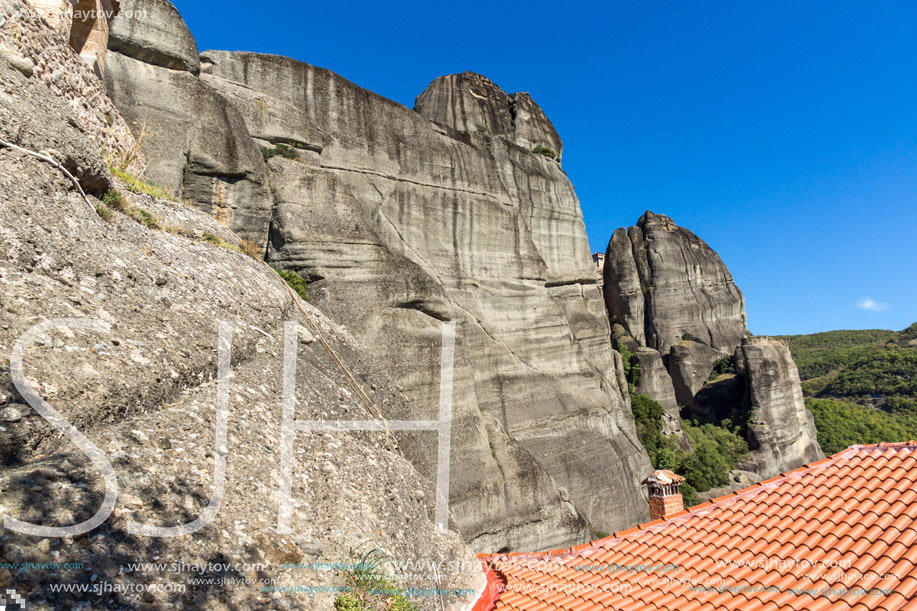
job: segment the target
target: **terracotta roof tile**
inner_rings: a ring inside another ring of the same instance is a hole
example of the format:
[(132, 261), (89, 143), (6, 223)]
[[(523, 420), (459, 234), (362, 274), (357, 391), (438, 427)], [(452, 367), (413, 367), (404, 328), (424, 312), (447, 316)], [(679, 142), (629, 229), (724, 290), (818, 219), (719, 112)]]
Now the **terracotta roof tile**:
[(483, 598), (474, 611), (597, 611), (601, 610), (694, 611), (733, 609), (744, 611), (833, 611), (852, 610), (917, 611), (917, 443), (854, 446), (834, 456), (661, 520), (657, 520), (601, 540), (563, 550), (532, 554), (481, 555), (490, 568), (489, 581), (496, 584), (496, 602)]

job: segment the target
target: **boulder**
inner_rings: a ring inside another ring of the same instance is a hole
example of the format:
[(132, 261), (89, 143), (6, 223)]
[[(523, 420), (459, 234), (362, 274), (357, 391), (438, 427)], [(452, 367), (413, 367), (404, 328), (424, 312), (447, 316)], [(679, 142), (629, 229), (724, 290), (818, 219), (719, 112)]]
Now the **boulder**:
[(145, 63), (165, 68), (198, 74), (200, 70), (200, 63), (197, 46), (194, 38), (177, 9), (168, 0), (121, 0), (119, 15), (112, 21), (108, 44), (109, 49)]

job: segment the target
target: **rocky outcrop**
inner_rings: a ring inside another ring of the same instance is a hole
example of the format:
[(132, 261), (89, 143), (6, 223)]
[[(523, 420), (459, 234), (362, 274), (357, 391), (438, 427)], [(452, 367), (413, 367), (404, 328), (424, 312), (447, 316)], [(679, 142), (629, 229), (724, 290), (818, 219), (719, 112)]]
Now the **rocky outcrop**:
[[(743, 295), (719, 256), (705, 242), (667, 217), (647, 211), (633, 228), (615, 230), (606, 252), (604, 272), (604, 297), (613, 327), (613, 343), (634, 353), (641, 369), (636, 392), (650, 394), (666, 408), (665, 425), (671, 433), (682, 407), (699, 416), (726, 419), (746, 429), (751, 451), (745, 465), (763, 478), (796, 468), (820, 454), (811, 414), (805, 409), (799, 380), (786, 349), (762, 339), (748, 339)], [(737, 362), (737, 372), (729, 371), (730, 356)], [(748, 367), (749, 355), (756, 362)], [(720, 375), (712, 377), (715, 367)]]
[[(412, 401), (409, 412), (387, 411), (389, 417), (430, 419), (438, 409), (439, 331), (443, 319), (458, 322), (451, 497), (456, 526), (477, 549), (532, 549), (562, 546), (588, 538), (587, 525), (606, 532), (630, 525), (648, 515), (638, 482), (650, 469), (616, 377), (606, 312), (596, 281), (578, 201), (556, 158), (561, 143), (543, 113), (526, 96), (509, 96), (484, 77), (468, 74), (439, 78), (419, 97), (416, 112), (363, 89), (326, 70), (281, 57), (209, 51), (202, 54), (202, 80), (240, 108), (250, 133), (262, 140), (294, 143), (298, 159), (273, 158), (268, 162), (275, 201), (268, 255), (272, 264), (294, 269), (308, 278), (317, 306), (340, 320), (389, 367)], [(418, 433), (407, 437), (402, 447), (425, 473), (431, 473), (436, 440)], [(533, 151), (533, 142), (553, 149), (555, 159)]]
[(678, 227), (670, 218), (647, 211), (633, 228), (617, 230), (611, 240), (606, 255), (606, 301), (613, 320), (620, 321), (641, 344), (667, 354), (671, 347), (690, 336), (716, 349), (731, 353), (747, 334), (744, 298), (719, 256), (702, 240), (686, 229)]
[[(114, 20), (110, 31), (108, 44), (109, 50), (114, 51), (146, 63), (166, 68), (198, 74), (200, 70), (200, 63), (196, 42), (175, 7), (166, 0), (122, 0), (120, 10), (126, 14), (124, 18)], [(142, 13), (143, 17), (131, 18), (132, 15)]]
[[(51, 28), (43, 17), (26, 3), (9, 0), (0, 0), (0, 61), (11, 66), (28, 78), (38, 81), (55, 94), (54, 100), (45, 100), (43, 104), (65, 104), (69, 110), (68, 120), (75, 121), (97, 148), (103, 151), (109, 163), (126, 167), (132, 171), (139, 171), (145, 164), (129, 126), (90, 67), (70, 46), (62, 33)], [(63, 5), (70, 3), (64, 0), (58, 5), (63, 15)], [(13, 103), (6, 103), (6, 108), (13, 108)], [(52, 121), (59, 115), (48, 115)]]
[[(213, 216), (245, 238), (262, 247), (266, 245), (273, 201), (267, 183), (266, 169), (259, 146), (253, 141), (238, 110), (196, 75), (199, 69), (193, 37), (175, 8), (165, 0), (136, 0), (133, 12), (125, 11), (114, 19), (112, 41), (105, 74), (105, 87), (123, 115), (142, 135), (142, 146), (149, 163), (144, 177)], [(140, 9), (148, 11), (149, 18), (131, 18)]]
[(562, 142), (553, 125), (542, 110), (526, 92), (509, 95), (487, 78), (471, 72), (439, 77), (415, 101), (415, 110), (423, 116), (440, 125), (467, 135), (489, 136), (502, 136), (529, 151), (536, 151), (560, 163), (562, 152)]
[(748, 440), (752, 452), (749, 463), (764, 479), (773, 477), (787, 469), (787, 465), (800, 465), (822, 459), (824, 455), (816, 441), (817, 435), (812, 414), (806, 410), (797, 369), (785, 342), (779, 342), (762, 337), (756, 337), (744, 341), (736, 353), (737, 369), (746, 379), (751, 411), (748, 428)]
[[(133, 194), (114, 178), (107, 184), (123, 193), (122, 210), (145, 210), (152, 229), (115, 210), (104, 220), (98, 198), (87, 204), (63, 175), (49, 164), (12, 149), (0, 148), (0, 486), (0, 515), (43, 525), (66, 526), (90, 519), (102, 504), (107, 482), (94, 464), (24, 400), (10, 375), (15, 345), (32, 326), (57, 318), (94, 320), (102, 327), (88, 331), (64, 320), (35, 337), (24, 349), (24, 379), (38, 395), (78, 429), (110, 462), (118, 492), (112, 516), (87, 536), (40, 537), (3, 530), (4, 589), (13, 582), (30, 609), (96, 608), (331, 608), (339, 577), (330, 571), (308, 572), (309, 584), (326, 588), (309, 595), (279, 597), (255, 587), (226, 587), (230, 582), (301, 586), (305, 569), (283, 568), (282, 563), (340, 562), (342, 550), (379, 548), (398, 561), (440, 567), (441, 586), (421, 574), (393, 576), (406, 587), (481, 589), (478, 563), (456, 533), (439, 533), (432, 524), (433, 482), (416, 471), (389, 434), (297, 434), (293, 454), (291, 535), (278, 534), (285, 322), (293, 322), (297, 377), (295, 418), (374, 419), (340, 371), (345, 366), (375, 402), (396, 411), (409, 409), (407, 399), (381, 365), (344, 329), (316, 309), (292, 296), (282, 281), (262, 264), (226, 246), (239, 246), (234, 236), (210, 216), (180, 204)], [(8, 142), (24, 133), (22, 144), (38, 150), (56, 149), (72, 158), (74, 173), (84, 181), (105, 166), (99, 150), (61, 100), (37, 80), (0, 63), (0, 137)], [(218, 424), (217, 340), (220, 320), (232, 332), (227, 431), (223, 445), (214, 442)], [(129, 524), (177, 526), (203, 517), (212, 498), (220, 502), (211, 522), (189, 536), (154, 538), (130, 533)], [(170, 557), (186, 567), (158, 572), (128, 569), (127, 563), (152, 563)], [(97, 594), (52, 590), (53, 585), (107, 583)], [(52, 563), (62, 558), (82, 569), (38, 571), (25, 563)], [(445, 598), (452, 611), (467, 607), (474, 595)], [(225, 459), (225, 486), (220, 497), (214, 469)], [(414, 600), (426, 611), (441, 607), (431, 598)], [(224, 240), (224, 247), (201, 240), (206, 232)], [(200, 570), (210, 564), (208, 583), (202, 583)], [(160, 586), (159, 591), (143, 592), (140, 586)]]

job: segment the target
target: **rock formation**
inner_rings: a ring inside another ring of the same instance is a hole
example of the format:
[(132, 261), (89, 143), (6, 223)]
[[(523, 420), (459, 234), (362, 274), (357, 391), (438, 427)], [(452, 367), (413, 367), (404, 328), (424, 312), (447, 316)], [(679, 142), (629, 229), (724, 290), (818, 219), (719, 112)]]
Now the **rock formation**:
[[(646, 515), (638, 477), (649, 468), (616, 382), (604, 307), (596, 285), (578, 201), (556, 160), (531, 151), (532, 140), (553, 143), (546, 119), (531, 122), (547, 135), (538, 137), (534, 126), (516, 133), (510, 98), (483, 77), (467, 74), (437, 79), (419, 99), (417, 113), (351, 84), (333, 73), (289, 59), (244, 53), (204, 52), (202, 79), (240, 107), (255, 138), (305, 142), (300, 161), (274, 157), (269, 164), (276, 203), (269, 248), (269, 260), (310, 277), (318, 305), (342, 321), (391, 367), (412, 399), (411, 417), (425, 417), (436, 407), (438, 364), (435, 337), (441, 320), (459, 320), (459, 353), (456, 375), (461, 390), (455, 397), (453, 506), (458, 527), (478, 549), (533, 549), (567, 544), (588, 537), (583, 520), (600, 530), (613, 530)], [(261, 112), (248, 100), (257, 91), (262, 108), (287, 110), (296, 131), (267, 133)], [(408, 453), (419, 464), (427, 464), (435, 448), (419, 435)], [(575, 513), (559, 499), (559, 486), (566, 488)], [(527, 102), (530, 116), (543, 116)], [(621, 465), (610, 473), (605, 464)]]
[(178, 197), (209, 213), (243, 237), (263, 248), (266, 244), (273, 201), (267, 185), (266, 169), (260, 149), (250, 137), (239, 111), (198, 77), (200, 66), (195, 40), (175, 8), (165, 0), (128, 0), (121, 4), (124, 16), (144, 15), (140, 18), (117, 17), (113, 23), (104, 82), (109, 94), (125, 118), (138, 129), (147, 160), (146, 177)]
[(667, 370), (659, 353), (655, 350), (639, 346), (633, 354), (640, 367), (639, 379), (635, 389), (635, 394), (646, 394), (655, 399), (665, 410), (662, 433), (669, 436), (675, 435), (681, 448), (687, 450), (691, 447), (689, 441), (682, 431), (680, 423), (680, 410), (673, 381)]
[[(106, 83), (113, 98), (129, 119), (148, 126), (151, 137), (143, 142), (154, 178), (252, 241), (265, 243), (270, 264), (295, 270), (308, 279), (316, 306), (342, 323), (388, 368), (408, 396), (409, 406), (384, 405), (387, 418), (431, 419), (438, 409), (440, 328), (443, 320), (457, 321), (451, 495), (454, 525), (478, 550), (527, 550), (568, 545), (589, 539), (589, 527), (607, 532), (628, 527), (648, 516), (639, 482), (651, 468), (636, 436), (626, 393), (619, 389), (607, 318), (574, 189), (560, 168), (562, 142), (546, 116), (528, 94), (508, 95), (484, 77), (469, 73), (438, 78), (418, 97), (415, 111), (373, 94), (327, 70), (282, 57), (210, 51), (201, 54), (199, 78), (187, 60), (188, 34), (176, 13), (156, 11), (168, 23), (114, 24)], [(423, 473), (432, 477), (437, 445), (433, 434), (403, 433), (402, 448)], [(142, 32), (173, 32), (163, 39)]]
[(70, 11), (71, 17), (73, 8), (67, 0), (50, 0), (43, 2), (47, 10), (40, 12), (13, 0), (0, 0), (0, 20), (3, 34), (0, 38), (0, 57), (26, 77), (38, 80), (68, 106), (73, 119), (81, 126), (97, 148), (104, 151), (107, 158), (134, 171), (138, 171), (145, 165), (130, 128), (108, 96), (102, 83), (69, 44), (69, 19), (55, 22), (61, 30), (52, 29), (47, 23), (48, 11)]
[(744, 298), (719, 256), (704, 242), (688, 230), (677, 226), (670, 218), (647, 211), (633, 228), (619, 229), (614, 233), (606, 253), (606, 302), (613, 319), (622, 323), (637, 341), (667, 355), (671, 347), (690, 336), (715, 349), (731, 353), (747, 334)]
[(745, 377), (752, 412), (749, 421), (748, 441), (752, 452), (748, 468), (760, 474), (762, 478), (770, 478), (796, 466), (825, 458), (816, 442), (816, 433), (813, 416), (805, 407), (798, 371), (785, 342), (780, 342), (761, 337), (745, 339), (736, 352), (737, 371)]
[[(0, 139), (58, 156), (92, 195), (89, 204), (55, 166), (16, 150), (0, 146), (0, 465), (0, 515), (43, 525), (64, 526), (88, 520), (102, 504), (106, 482), (95, 465), (26, 403), (10, 377), (15, 343), (34, 325), (57, 318), (93, 320), (108, 326), (89, 332), (64, 321), (44, 331), (24, 348), (24, 381), (103, 452), (114, 471), (118, 494), (111, 517), (87, 536), (40, 538), (3, 529), (0, 580), (27, 596), (27, 609), (102, 608), (331, 608), (334, 595), (329, 591), (293, 596), (261, 591), (259, 584), (301, 586), (305, 569), (284, 568), (281, 563), (339, 562), (349, 547), (384, 550), (397, 561), (438, 563), (444, 587), (479, 589), (484, 583), (473, 556), (456, 533), (437, 533), (430, 519), (433, 482), (416, 471), (388, 434), (298, 434), (293, 454), (292, 535), (277, 534), (285, 321), (295, 322), (297, 373), (295, 418), (373, 419), (373, 415), (356, 399), (326, 345), (364, 386), (374, 402), (395, 411), (409, 410), (407, 399), (384, 369), (345, 330), (315, 308), (298, 300), (265, 265), (236, 251), (237, 239), (212, 217), (181, 204), (128, 192), (128, 186), (108, 174), (92, 121), (81, 122), (61, 96), (0, 57)], [(211, 522), (189, 537), (151, 538), (128, 533), (129, 523), (175, 526), (203, 517), (215, 485), (214, 467), (226, 459), (225, 493)], [(226, 445), (214, 443), (218, 427), (217, 338), (219, 320), (232, 331)], [(84, 567), (68, 571), (15, 569), (22, 564), (63, 561)], [(182, 562), (186, 568), (163, 571), (130, 570), (127, 564), (160, 562)], [(51, 590), (59, 584), (109, 584), (97, 594)], [(308, 572), (308, 583), (327, 587), (340, 582), (331, 571)], [(209, 572), (209, 585), (191, 582), (206, 563), (228, 565)], [(398, 574), (403, 585), (430, 588), (434, 580)], [(454, 611), (472, 602), (471, 596), (445, 600)], [(94, 198), (110, 188), (122, 193), (118, 204), (109, 193), (104, 202)], [(162, 591), (142, 592), (139, 585), (161, 585)], [(429, 611), (435, 599), (415, 601)]]
[[(747, 438), (752, 451), (745, 466), (764, 478), (797, 467), (821, 455), (811, 417), (805, 408), (798, 376), (786, 348), (761, 338), (748, 339), (743, 295), (717, 253), (693, 233), (676, 225), (672, 219), (647, 211), (633, 228), (615, 230), (605, 255), (604, 294), (613, 327), (613, 342), (634, 355), (641, 368), (636, 392), (653, 396), (666, 410), (665, 434), (678, 435), (683, 448), (687, 442), (675, 427), (681, 406), (703, 417), (713, 412), (722, 417), (751, 406), (757, 408), (749, 422)], [(729, 374), (710, 380), (716, 361), (732, 356), (740, 365), (737, 375)]]

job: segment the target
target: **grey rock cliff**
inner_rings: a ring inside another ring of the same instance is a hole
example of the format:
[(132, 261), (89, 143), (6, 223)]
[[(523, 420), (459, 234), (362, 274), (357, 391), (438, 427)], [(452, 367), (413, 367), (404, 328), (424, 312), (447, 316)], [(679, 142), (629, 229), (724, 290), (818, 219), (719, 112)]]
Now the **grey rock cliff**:
[(790, 468), (825, 458), (816, 440), (817, 436), (813, 416), (805, 407), (797, 368), (785, 343), (761, 337), (744, 340), (736, 355), (740, 372), (744, 374), (752, 410), (748, 430), (748, 440), (752, 453), (748, 464), (763, 478), (773, 477)]
[[(410, 465), (393, 438), (381, 434), (325, 435), (298, 433), (294, 454), (292, 535), (277, 534), (284, 323), (289, 320), (307, 327), (329, 345), (379, 404), (407, 410), (407, 399), (381, 365), (344, 329), (307, 303), (302, 314), (282, 281), (258, 261), (200, 239), (207, 231), (236, 246), (235, 237), (209, 215), (180, 204), (128, 193), (127, 186), (106, 175), (104, 186), (120, 189), (126, 203), (152, 214), (164, 228), (155, 231), (116, 211), (109, 222), (79, 196), (71, 183), (49, 164), (8, 148), (0, 148), (0, 408), (5, 419), (0, 444), (0, 514), (39, 524), (62, 526), (86, 521), (100, 506), (105, 482), (88, 458), (24, 402), (10, 379), (10, 361), (15, 343), (31, 326), (53, 318), (90, 319), (108, 323), (110, 333), (90, 332), (61, 326), (47, 331), (25, 349), (25, 380), (108, 457), (116, 474), (120, 494), (111, 517), (88, 536), (42, 539), (5, 530), (0, 551), (5, 563), (53, 562), (62, 557), (84, 568), (61, 572), (9, 568), (30, 609), (85, 608), (89, 595), (52, 590), (50, 585), (108, 583), (120, 589), (90, 595), (94, 609), (167, 608), (269, 608), (277, 602), (257, 587), (224, 588), (221, 580), (268, 580), (278, 586), (302, 584), (303, 571), (281, 567), (282, 563), (339, 562), (348, 545), (382, 549), (399, 561), (437, 563), (448, 588), (479, 588), (482, 583), (475, 559), (456, 533), (439, 533), (432, 523), (433, 482)], [(89, 185), (107, 171), (99, 149), (70, 114), (68, 106), (37, 79), (29, 79), (0, 62), (0, 138), (40, 150), (57, 149), (70, 160), (74, 173)], [(297, 349), (296, 418), (372, 419), (319, 342), (300, 340)], [(212, 522), (189, 537), (149, 538), (128, 533), (128, 521), (174, 527), (201, 517), (212, 493), (214, 463), (218, 455), (226, 455), (225, 497)], [(226, 320), (233, 332), (227, 447), (215, 447), (217, 322)], [(210, 585), (193, 582), (193, 571), (128, 572), (126, 564), (152, 562), (168, 557), (195, 566), (218, 562), (266, 566), (209, 573), (216, 578)], [(282, 604), (297, 609), (332, 608), (333, 593), (287, 598)], [(331, 572), (317, 572), (308, 578), (317, 586), (341, 585)], [(433, 587), (433, 578), (402, 576), (404, 586)], [(163, 586), (150, 597), (135, 589), (140, 584)], [(470, 597), (446, 601), (454, 611), (471, 602)], [(417, 601), (428, 611), (434, 609), (433, 599)]]
[(562, 142), (553, 125), (542, 110), (527, 93), (507, 94), (490, 80), (476, 73), (466, 72), (437, 78), (415, 101), (415, 110), (423, 116), (440, 125), (468, 135), (494, 135), (507, 137), (511, 141), (529, 151), (534, 151), (540, 147), (550, 150), (559, 164), (562, 153)]
[(667, 370), (659, 353), (655, 350), (639, 346), (634, 354), (640, 367), (640, 372), (638, 382), (635, 388), (635, 395), (646, 394), (656, 400), (665, 410), (662, 432), (666, 435), (676, 435), (679, 446), (683, 449), (689, 450), (691, 445), (680, 424), (680, 409), (672, 379)]
[[(616, 378), (607, 317), (595, 277), (579, 203), (557, 160), (533, 153), (534, 141), (560, 151), (560, 142), (544, 115), (529, 98), (508, 96), (487, 79), (469, 73), (438, 79), (419, 98), (416, 112), (361, 88), (329, 71), (283, 57), (209, 51), (202, 54), (202, 81), (238, 106), (252, 135), (263, 140), (297, 142), (299, 159), (272, 158), (269, 164), (275, 203), (268, 255), (273, 264), (294, 269), (310, 279), (316, 305), (340, 320), (388, 366), (412, 401), (409, 412), (388, 411), (389, 417), (433, 418), (438, 405), (439, 331), (442, 320), (458, 321), (451, 500), (457, 528), (480, 550), (555, 548), (588, 539), (587, 524), (609, 532), (647, 517), (639, 480), (650, 468)], [(418, 433), (403, 443), (406, 452), (425, 473), (431, 472), (436, 440)], [(561, 500), (560, 486), (566, 489), (570, 502)]]
[(696, 341), (684, 340), (672, 346), (668, 358), (668, 370), (672, 380), (677, 400), (682, 406), (693, 407), (695, 395), (700, 391), (707, 382), (717, 359), (724, 355), (720, 352), (706, 345)]
[(200, 70), (200, 64), (196, 42), (175, 7), (166, 0), (120, 0), (120, 11), (126, 15), (141, 15), (143, 17), (114, 19), (109, 36), (109, 49), (150, 64), (166, 68), (186, 71), (196, 75)]

